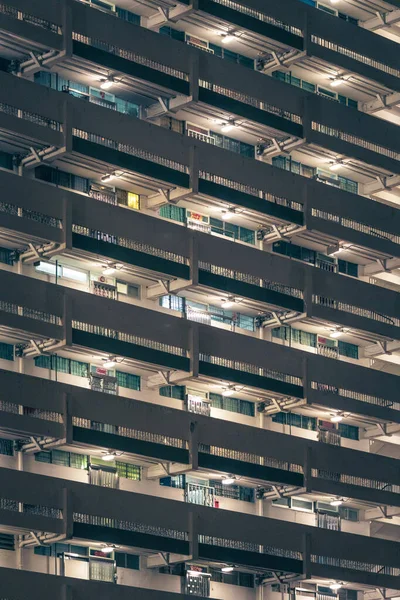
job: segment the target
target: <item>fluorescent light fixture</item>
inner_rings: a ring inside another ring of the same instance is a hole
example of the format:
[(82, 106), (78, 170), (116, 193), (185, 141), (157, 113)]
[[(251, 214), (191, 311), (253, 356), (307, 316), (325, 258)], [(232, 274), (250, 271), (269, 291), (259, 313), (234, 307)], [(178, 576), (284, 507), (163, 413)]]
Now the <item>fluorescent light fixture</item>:
[(336, 415), (332, 416), (331, 419), (330, 419), (332, 423), (338, 423), (342, 421), (343, 420), (343, 416), (341, 415)]
[(336, 591), (342, 588), (342, 584), (337, 582), (334, 582), (329, 586), (331, 590)]
[(116, 454), (112, 452), (108, 452), (102, 455), (102, 460), (109, 462), (114, 461), (116, 458)]
[(221, 128), (221, 132), (226, 133), (227, 133), (230, 131), (231, 131), (236, 128), (234, 121), (229, 121), (227, 122), (222, 124)]
[[(332, 500), (330, 503), (331, 506), (340, 506), (345, 502), (341, 499), (334, 499), (336, 500)], [(331, 589), (333, 589), (332, 586)], [(337, 589), (339, 589), (338, 587)]]
[(227, 33), (222, 33), (221, 36), (222, 40), (221, 38), (222, 43), (227, 44), (234, 40), (235, 36), (231, 34)]
[(114, 85), (114, 80), (112, 77), (108, 77), (105, 79), (101, 81), (100, 87), (101, 89), (106, 90), (110, 88)]
[(112, 275), (116, 270), (116, 268), (114, 267), (108, 267), (103, 270), (103, 275)]
[(343, 332), (341, 331), (335, 331), (330, 334), (330, 337), (336, 339), (334, 338), (338, 338), (342, 336), (343, 334)]
[(103, 363), (103, 367), (107, 369), (111, 369), (116, 365), (115, 361), (111, 360), (107, 360)]
[(113, 552), (115, 550), (115, 546), (113, 545), (105, 545), (105, 546), (101, 548), (101, 552), (105, 554), (109, 554)]
[(342, 79), (335, 79), (330, 82), (331, 87), (337, 87), (343, 83), (345, 81)]
[(221, 303), (221, 307), (224, 308), (229, 308), (233, 306), (234, 304), (235, 303), (231, 300), (226, 300)]
[(335, 162), (330, 165), (329, 168), (331, 171), (335, 171), (338, 170), (343, 167), (343, 164), (339, 162)]
[(232, 572), (234, 569), (234, 567), (232, 566), (226, 566), (221, 568), (221, 572), (226, 573)]
[(225, 485), (230, 485), (235, 483), (236, 479), (233, 477), (226, 477), (222, 479), (222, 484)]
[(227, 388), (222, 391), (222, 396), (226, 397), (230, 397), (231, 396), (235, 393), (235, 389), (231, 388)]
[(111, 173), (110, 174), (106, 174), (100, 178), (103, 183), (106, 183), (114, 179), (115, 177), (115, 175)]
[(223, 211), (221, 216), (222, 220), (229, 220), (233, 216), (234, 212), (232, 211)]
[(330, 0), (331, 2), (331, 4), (336, 4), (340, 1), (338, 0)]

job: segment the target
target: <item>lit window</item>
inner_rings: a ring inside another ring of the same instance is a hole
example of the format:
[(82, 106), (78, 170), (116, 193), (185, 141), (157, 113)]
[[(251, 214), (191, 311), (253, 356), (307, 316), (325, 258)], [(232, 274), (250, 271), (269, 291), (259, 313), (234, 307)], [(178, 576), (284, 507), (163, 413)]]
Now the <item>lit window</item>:
[[(36, 271), (42, 272), (51, 275), (56, 275), (56, 264), (54, 263), (42, 262), (42, 261), (37, 265), (36, 266)], [(60, 276), (61, 272), (60, 266), (58, 275)]]
[(129, 208), (139, 210), (140, 208), (140, 202), (139, 195), (131, 192), (128, 192), (127, 205)]
[(76, 269), (69, 267), (63, 266), (62, 269), (62, 277), (83, 283), (86, 283), (88, 279), (88, 275), (87, 272)]

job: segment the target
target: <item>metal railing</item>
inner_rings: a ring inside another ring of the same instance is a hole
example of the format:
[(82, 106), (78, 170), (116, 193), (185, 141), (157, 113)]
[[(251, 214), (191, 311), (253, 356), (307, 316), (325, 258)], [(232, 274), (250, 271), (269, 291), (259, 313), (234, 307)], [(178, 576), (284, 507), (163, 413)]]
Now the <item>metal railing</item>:
[(62, 30), (60, 26), (56, 24), (46, 20), (21, 11), (7, 4), (0, 4), (0, 13), (12, 18), (22, 21), (24, 21), (36, 26), (52, 31), (52, 32), (60, 35), (62, 34)]
[(199, 360), (208, 363), (231, 369), (248, 373), (276, 380), (298, 386), (302, 386), (302, 378), (262, 367), (241, 361), (238, 361), (212, 355), (201, 353), (199, 355)]
[(312, 208), (311, 215), (314, 217), (336, 223), (342, 226), (371, 236), (380, 238), (400, 245), (400, 235), (396, 235), (377, 228), (372, 226), (361, 223), (349, 218), (344, 217), (318, 209)]
[(262, 456), (252, 453), (229, 449), (217, 446), (199, 443), (199, 451), (208, 454), (220, 457), (259, 465), (283, 470), (301, 474), (303, 473), (303, 469), (301, 465), (269, 457)]
[(81, 523), (119, 529), (156, 536), (171, 538), (184, 541), (188, 541), (188, 533), (185, 531), (174, 530), (130, 521), (121, 520), (100, 516), (91, 515), (83, 513), (73, 512), (73, 521), (76, 523)]
[(172, 345), (156, 341), (131, 334), (104, 327), (99, 325), (95, 325), (75, 320), (72, 320), (72, 328), (78, 330), (93, 334), (102, 336), (152, 349), (179, 356), (186, 356), (186, 349)]
[(186, 483), (184, 496), (185, 502), (210, 507), (214, 507), (215, 503), (215, 488), (210, 486), (203, 485), (194, 483)]
[(249, 274), (204, 262), (205, 261), (199, 261), (199, 269), (217, 275), (229, 278), (237, 281), (241, 281), (259, 287), (301, 299), (303, 298), (303, 294), (302, 290), (254, 276)]
[(73, 426), (94, 430), (139, 440), (142, 441), (164, 445), (182, 449), (187, 449), (187, 444), (186, 440), (169, 436), (162, 435), (135, 429), (128, 427), (96, 422), (85, 418), (77, 417), (73, 417)]
[(215, 138), (209, 135), (189, 129), (187, 131), (187, 135), (190, 137), (203, 142), (213, 145), (215, 145)]
[(313, 34), (311, 36), (311, 42), (333, 51), (337, 52), (350, 58), (384, 72), (395, 77), (400, 77), (400, 70), (389, 66), (376, 60), (361, 54)]
[(176, 161), (171, 160), (133, 146), (129, 144), (122, 143), (108, 138), (103, 137), (95, 133), (91, 133), (86, 131), (75, 128), (73, 128), (72, 135), (78, 138), (82, 139), (119, 151), (169, 168), (184, 173), (188, 173), (189, 171), (188, 167)]
[(231, 9), (256, 19), (261, 21), (275, 26), (288, 32), (301, 37), (303, 36), (303, 32), (300, 28), (287, 24), (268, 15), (262, 12), (241, 4), (233, 0), (212, 0), (212, 1), (227, 7)]
[(200, 179), (207, 181), (244, 193), (248, 194), (267, 201), (268, 202), (289, 208), (303, 213), (303, 203), (292, 201), (282, 197), (275, 196), (275, 195), (255, 187), (228, 179), (215, 174), (213, 174), (207, 171), (200, 171), (199, 175)]
[(205, 80), (199, 79), (199, 87), (205, 88), (213, 92), (230, 98), (240, 102), (254, 107), (297, 124), (302, 124), (302, 120), (301, 116), (279, 108), (273, 105), (264, 102), (244, 93), (229, 89)]
[(0, 311), (2, 311), (20, 316), (31, 318), (37, 320), (55, 325), (62, 325), (62, 320), (59, 316), (49, 313), (32, 309), (18, 305), (13, 303), (0, 300)]
[(333, 137), (352, 144), (377, 153), (398, 161), (400, 160), (400, 154), (397, 152), (359, 137), (326, 125), (312, 121), (311, 125), (313, 130), (328, 136)]
[(320, 382), (312, 381), (311, 384), (311, 389), (323, 392), (337, 395), (379, 406), (396, 410), (400, 410), (400, 402), (396, 402), (380, 397), (378, 397), (368, 394), (357, 392), (353, 390), (349, 390)]
[(2, 212), (14, 216), (31, 220), (52, 227), (60, 229), (62, 228), (62, 221), (57, 218), (40, 212), (34, 211), (29, 210), (17, 205), (3, 202), (0, 202), (0, 212)]
[(354, 315), (397, 327), (400, 327), (400, 319), (396, 317), (393, 317), (379, 313), (375, 311), (342, 302), (335, 299), (320, 295), (313, 294), (312, 299), (313, 304), (322, 306), (349, 313)]
[(63, 127), (61, 122), (45, 117), (41, 115), (24, 110), (18, 108), (5, 103), (0, 103), (0, 111), (6, 114), (20, 119), (29, 121), (37, 125), (43, 126), (59, 132), (63, 131)]
[(157, 248), (151, 245), (140, 242), (137, 242), (121, 236), (117, 236), (86, 227), (81, 225), (73, 224), (72, 229), (73, 233), (74, 233), (102, 241), (120, 246), (164, 259), (181, 264), (186, 264), (187, 260), (186, 257), (167, 251)]
[(102, 50), (130, 61), (137, 63), (155, 70), (177, 78), (185, 81), (189, 81), (189, 74), (179, 70), (130, 51), (97, 39), (88, 37), (76, 32), (72, 32), (72, 39), (82, 43)]

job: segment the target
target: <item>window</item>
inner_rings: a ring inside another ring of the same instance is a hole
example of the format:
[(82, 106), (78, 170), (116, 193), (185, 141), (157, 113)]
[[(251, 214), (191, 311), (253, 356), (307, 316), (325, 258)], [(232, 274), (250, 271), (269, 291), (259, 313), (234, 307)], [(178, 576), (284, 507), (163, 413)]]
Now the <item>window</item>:
[(245, 400), (234, 398), (229, 397), (225, 397), (219, 394), (213, 393), (209, 393), (209, 398), (212, 407), (232, 412), (236, 412), (244, 415), (254, 417), (255, 413), (255, 407), (253, 402)]
[(229, 323), (234, 323), (236, 326), (250, 331), (254, 331), (255, 327), (255, 321), (253, 317), (245, 315), (231, 311), (223, 309), (217, 306), (210, 305), (208, 308), (212, 321), (222, 322)]
[(185, 386), (178, 386), (174, 385), (176, 386), (163, 386), (159, 388), (159, 395), (161, 396), (173, 398), (181, 400), (185, 400), (186, 390)]
[(89, 457), (85, 455), (69, 452), (58, 450), (54, 450), (50, 451), (42, 451), (35, 454), (35, 460), (39, 462), (44, 462), (49, 464), (53, 464), (61, 466), (76, 468), (84, 470), (88, 468)]
[(299, 414), (291, 413), (280, 412), (272, 415), (272, 421), (274, 422), (301, 428), (314, 431), (317, 429), (317, 420), (315, 417), (311, 417)]
[(14, 444), (13, 440), (6, 439), (0, 438), (0, 454), (3, 455), (13, 456), (14, 452)]
[[(359, 521), (359, 513), (358, 509), (350, 508), (342, 506), (340, 507), (339, 508), (339, 513), (340, 517), (346, 520), (352, 521), (355, 522)], [(353, 590), (347, 590), (350, 591), (355, 591)]]
[(0, 343), (0, 359), (5, 360), (13, 361), (14, 359), (14, 345), (1, 342)]
[(34, 554), (48, 556), (58, 556), (63, 553), (72, 553), (79, 556), (83, 558), (88, 555), (88, 547), (80, 546), (72, 544), (63, 544), (58, 543), (47, 546), (34, 546)]
[(209, 483), (210, 486), (215, 488), (215, 494), (218, 496), (248, 502), (254, 502), (255, 498), (254, 489), (238, 485), (223, 485), (221, 480), (210, 480)]
[[(74, 175), (46, 165), (41, 165), (35, 169), (35, 178), (60, 186), (82, 192), (87, 193), (89, 192), (89, 180), (85, 178)], [(70, 85), (68, 81), (66, 85)]]
[(282, 327), (272, 328), (272, 337), (291, 342), (297, 343), (301, 345), (305, 345), (311, 347), (316, 347), (317, 338), (316, 334), (296, 329), (289, 326), (280, 326)]
[(338, 269), (339, 273), (343, 273), (354, 277), (358, 277), (358, 264), (354, 263), (353, 263), (339, 259), (338, 262)]
[(119, 552), (115, 552), (115, 556), (116, 566), (122, 568), (126, 568), (136, 570), (140, 570), (140, 556), (136, 555)]
[(355, 440), (359, 440), (359, 429), (358, 427), (343, 423), (339, 423), (338, 425), (338, 429), (340, 436), (349, 439)]
[(338, 347), (339, 355), (344, 356), (349, 358), (358, 359), (359, 357), (359, 348), (357, 345), (349, 343), (339, 340), (338, 343)]
[(117, 280), (116, 282), (117, 292), (121, 294), (127, 295), (130, 297), (135, 298), (139, 298), (140, 296), (140, 287), (132, 284)]
[(230, 238), (235, 240), (237, 239), (250, 244), (255, 244), (255, 231), (232, 224), (222, 220), (211, 217), (210, 218), (211, 231), (220, 235), (223, 235)]
[(183, 473), (183, 475), (179, 475), (172, 477), (162, 477), (159, 481), (160, 485), (179, 489), (184, 489), (186, 484), (186, 477)]
[(34, 363), (36, 367), (49, 369), (60, 372), (82, 377), (88, 377), (89, 371), (89, 364), (87, 363), (66, 358), (55, 355), (41, 355), (34, 358)]
[(116, 9), (116, 13), (118, 17), (131, 23), (133, 23), (137, 25), (140, 25), (140, 15), (134, 13), (125, 9), (123, 9), (117, 6)]
[(140, 391), (141, 380), (140, 376), (133, 374), (117, 371), (116, 370), (116, 374), (117, 382), (118, 386), (139, 391)]
[(307, 248), (304, 248), (295, 244), (283, 241), (273, 242), (273, 252), (274, 252), (311, 264), (316, 264), (316, 252)]
[(178, 296), (170, 295), (160, 297), (159, 302), (160, 306), (173, 310), (184, 312), (185, 310), (185, 299)]
[(227, 584), (240, 586), (250, 588), (255, 588), (254, 575), (250, 573), (241, 572), (236, 570), (230, 573), (224, 573), (220, 570), (210, 568), (211, 577), (211, 581)]
[(58, 278), (62, 278), (71, 280), (76, 281), (80, 283), (86, 283), (88, 280), (88, 272), (83, 270), (55, 263), (46, 262), (40, 261), (38, 265), (35, 268), (36, 271), (44, 273), (52, 276), (56, 276), (56, 273)]
[(14, 535), (0, 532), (0, 550), (4, 550), (13, 551), (15, 550), (14, 543)]
[(177, 221), (185, 224), (186, 216), (186, 212), (185, 208), (169, 204), (166, 204), (160, 208), (159, 213), (161, 217)]
[(0, 262), (9, 265), (13, 265), (16, 257), (16, 255), (15, 251), (5, 248), (0, 248)]
[(139, 481), (141, 480), (141, 466), (134, 465), (127, 463), (116, 461), (116, 467), (119, 477), (127, 478), (127, 479)]

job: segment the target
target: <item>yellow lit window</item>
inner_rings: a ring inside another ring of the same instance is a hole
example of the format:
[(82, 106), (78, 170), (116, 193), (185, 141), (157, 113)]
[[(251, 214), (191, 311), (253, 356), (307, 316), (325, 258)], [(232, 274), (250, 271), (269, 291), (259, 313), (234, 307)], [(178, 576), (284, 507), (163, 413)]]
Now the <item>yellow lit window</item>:
[(139, 195), (134, 193), (128, 192), (127, 205), (129, 208), (139, 210), (140, 208), (140, 202)]

